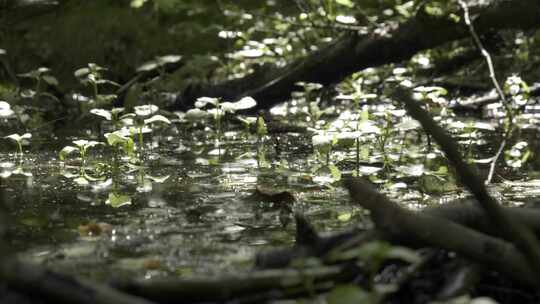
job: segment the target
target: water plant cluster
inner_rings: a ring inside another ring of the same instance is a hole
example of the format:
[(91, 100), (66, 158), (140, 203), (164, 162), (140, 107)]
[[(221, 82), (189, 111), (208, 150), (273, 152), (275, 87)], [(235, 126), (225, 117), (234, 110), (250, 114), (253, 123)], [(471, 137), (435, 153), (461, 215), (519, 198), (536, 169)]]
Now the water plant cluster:
[[(160, 142), (171, 141), (171, 136), (161, 136), (173, 129), (179, 137), (177, 152), (196, 152), (203, 146), (209, 146), (208, 155), (216, 155), (215, 165), (227, 155), (228, 142), (245, 139), (248, 143), (254, 133), (254, 155), (259, 168), (269, 167), (288, 169), (286, 160), (267, 160), (271, 140), (263, 116), (248, 116), (240, 114), (258, 105), (252, 97), (245, 97), (233, 102), (216, 97), (200, 97), (191, 109), (185, 112), (170, 113), (149, 102), (133, 106), (129, 112), (124, 107), (112, 107), (117, 95), (101, 93), (100, 87), (119, 84), (104, 78), (105, 68), (91, 63), (73, 73), (85, 88), (89, 88), (88, 96), (81, 93), (72, 94), (79, 103), (83, 114), (100, 118), (90, 123), (94, 132), (71, 140), (72, 144), (64, 146), (59, 153), (59, 160), (63, 162), (66, 172), (76, 169), (74, 173), (65, 173), (80, 185), (99, 182), (112, 187), (107, 203), (117, 207), (131, 202), (128, 195), (120, 191), (119, 182), (123, 174), (137, 171), (138, 191), (150, 191), (152, 182), (165, 181), (167, 177), (154, 177), (145, 173), (145, 168), (159, 157)], [(374, 93), (378, 75), (369, 70), (354, 75), (339, 86), (338, 103), (328, 106), (323, 94), (323, 86), (316, 83), (297, 83), (299, 91), (293, 93), (291, 101), (269, 111), (277, 121), (294, 121), (308, 130), (300, 136), (309, 136), (314, 153), (306, 159), (311, 170), (313, 182), (330, 187), (344, 175), (367, 176), (374, 182), (386, 184), (386, 189), (396, 191), (406, 186), (405, 180), (412, 178), (416, 181), (413, 188), (427, 193), (438, 192), (442, 193), (455, 189), (453, 179), (440, 152), (421, 131), (418, 123), (410, 119), (398, 103), (385, 95)], [(472, 162), (489, 162), (493, 158), (473, 159), (481, 155), (483, 142), (478, 133), (488, 134), (497, 130), (495, 124), (473, 121), (467, 123), (457, 119), (450, 109), (446, 90), (441, 87), (414, 85), (407, 68), (397, 67), (392, 70), (389, 80), (411, 88), (416, 96), (431, 112), (436, 114), (439, 122), (461, 138), (462, 142), (467, 144), (467, 154)], [(510, 116), (493, 109), (492, 117), (500, 117), (507, 129), (516, 124), (528, 124), (534, 117), (525, 113), (529, 88), (519, 76), (510, 76), (505, 83), (504, 89), (511, 99), (512, 106), (504, 109), (501, 105), (500, 111), (511, 111)], [(40, 91), (42, 83), (57, 84), (49, 69), (41, 68), (22, 75), (35, 80), (35, 87), (30, 92), (21, 90), (22, 99), (49, 98), (49, 94)], [(525, 141), (517, 141), (505, 154), (505, 160), (510, 167), (519, 168), (531, 155)], [(6, 123), (15, 117), (21, 126), (28, 120), (24, 107), (16, 106), (16, 110), (3, 100), (0, 104), (0, 113)], [(32, 137), (32, 133), (3, 135), (16, 143), (18, 158), (23, 156), (23, 145), (28, 144)], [(176, 57), (152, 65), (146, 64), (145, 69), (162, 69), (164, 62), (180, 60)], [(97, 157), (92, 157), (92, 149)]]

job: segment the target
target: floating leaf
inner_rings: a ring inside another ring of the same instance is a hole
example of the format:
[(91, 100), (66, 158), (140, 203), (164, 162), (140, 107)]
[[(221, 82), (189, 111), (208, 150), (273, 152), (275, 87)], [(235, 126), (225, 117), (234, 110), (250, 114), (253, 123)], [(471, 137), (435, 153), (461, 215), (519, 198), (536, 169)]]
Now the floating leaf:
[(108, 194), (108, 198), (105, 203), (115, 208), (121, 207), (126, 205), (130, 205), (132, 203), (131, 198), (130, 196), (112, 192)]

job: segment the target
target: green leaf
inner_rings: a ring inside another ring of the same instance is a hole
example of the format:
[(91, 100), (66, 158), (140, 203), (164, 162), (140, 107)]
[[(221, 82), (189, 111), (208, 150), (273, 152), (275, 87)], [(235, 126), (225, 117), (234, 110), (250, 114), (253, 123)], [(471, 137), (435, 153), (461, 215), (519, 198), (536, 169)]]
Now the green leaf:
[(103, 135), (107, 138), (107, 142), (110, 146), (114, 146), (120, 144), (125, 144), (127, 140), (128, 142), (129, 137), (128, 137), (121, 135), (119, 131), (116, 131), (112, 133), (107, 133)]
[(104, 118), (107, 120), (111, 120), (112, 118), (112, 116), (111, 111), (110, 111), (103, 109), (95, 108), (97, 109), (94, 109), (90, 110), (90, 113)]
[(158, 183), (162, 183), (166, 181), (170, 176), (171, 175), (169, 175), (162, 177), (158, 177), (152, 176), (147, 174), (145, 177), (154, 182)]
[(145, 119), (144, 122), (146, 124), (150, 124), (158, 122), (166, 123), (167, 124), (171, 124), (170, 120), (165, 117), (161, 115), (155, 115), (148, 119)]
[(58, 80), (53, 76), (47, 75), (43, 75), (42, 78), (46, 83), (52, 86), (58, 86), (59, 84)]
[(210, 97), (200, 97), (196, 100), (195, 105), (196, 108), (201, 108), (206, 106), (207, 104), (211, 104), (215, 106), (216, 106), (219, 104), (219, 100), (218, 98)]
[(65, 146), (59, 153), (59, 157), (61, 161), (65, 160), (66, 156), (69, 154), (73, 153), (75, 151), (79, 151), (79, 148), (71, 146)]
[(156, 58), (156, 61), (163, 65), (167, 64), (168, 63), (174, 63), (179, 62), (182, 58), (182, 56), (180, 55), (165, 55)]
[(159, 110), (159, 107), (155, 105), (142, 105), (140, 106), (136, 106), (134, 107), (134, 111), (137, 116), (147, 116), (151, 115), (155, 113)]
[(128, 156), (133, 157), (135, 156), (134, 150), (135, 144), (134, 146), (134, 142), (132, 138), (128, 138), (128, 139), (124, 144), (124, 149)]
[(257, 120), (257, 135), (261, 137), (266, 135), (268, 134), (268, 130), (267, 129), (266, 124), (263, 117), (259, 116)]
[(352, 213), (350, 212), (345, 212), (347, 213), (342, 213), (337, 216), (339, 217), (337, 217), (339, 221), (344, 222), (348, 222), (352, 217)]
[(350, 0), (335, 0), (336, 3), (340, 5), (346, 6), (347, 7), (352, 8), (354, 7), (354, 3)]
[(360, 116), (360, 120), (361, 122), (368, 121), (369, 119), (369, 112), (367, 108), (363, 110), (362, 109)]
[(336, 182), (337, 181), (341, 180), (341, 172), (335, 165), (331, 164), (329, 164), (328, 167), (330, 171), (330, 173)]
[(131, 5), (132, 8), (139, 8), (143, 6), (146, 1), (147, 3), (147, 0), (132, 0), (130, 5)]
[(351, 285), (342, 285), (335, 288), (328, 294), (326, 299), (328, 304), (352, 304), (367, 303), (371, 304), (378, 303), (375, 296), (365, 291), (358, 286), (350, 284)]
[(105, 203), (115, 208), (121, 207), (122, 206), (129, 205), (132, 203), (131, 198), (130, 196), (112, 192), (110, 193), (109, 194), (108, 198)]
[(77, 78), (82, 78), (89, 74), (90, 73), (90, 69), (85, 67), (86, 68), (81, 68), (75, 71), (74, 74)]
[(24, 139), (29, 139), (33, 136), (29, 133), (26, 133), (22, 135), (15, 133), (4, 137), (7, 138), (8, 138), (13, 140), (17, 142), (21, 142)]
[(110, 84), (117, 87), (121, 87), (122, 86), (118, 83), (110, 80), (104, 79), (100, 79), (95, 81), (97, 82), (95, 83), (100, 84)]

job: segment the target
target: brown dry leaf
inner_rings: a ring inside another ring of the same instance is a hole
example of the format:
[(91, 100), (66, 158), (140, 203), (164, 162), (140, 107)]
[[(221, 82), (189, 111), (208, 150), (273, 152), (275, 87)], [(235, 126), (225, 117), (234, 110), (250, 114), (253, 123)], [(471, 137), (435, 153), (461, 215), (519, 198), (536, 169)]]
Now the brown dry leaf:
[(84, 237), (85, 236), (98, 236), (104, 233), (109, 234), (113, 231), (113, 226), (107, 223), (99, 222), (101, 223), (93, 223), (83, 224), (78, 227), (79, 235)]
[(157, 259), (148, 259), (143, 262), (143, 267), (148, 270), (156, 270), (162, 267), (161, 262), (161, 261)]

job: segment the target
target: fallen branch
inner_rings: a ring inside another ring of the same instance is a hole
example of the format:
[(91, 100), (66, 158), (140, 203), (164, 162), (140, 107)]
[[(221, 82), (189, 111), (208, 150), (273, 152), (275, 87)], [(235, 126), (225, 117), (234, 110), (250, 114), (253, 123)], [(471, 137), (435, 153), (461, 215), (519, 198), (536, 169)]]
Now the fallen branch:
[[(300, 59), (284, 67), (249, 75), (244, 78), (218, 83), (195, 85), (190, 87), (179, 95), (173, 108), (185, 110), (192, 107), (195, 99), (202, 96), (221, 97), (227, 100), (236, 100), (244, 96), (252, 96), (259, 102), (257, 109), (266, 109), (289, 98), (290, 92), (296, 89), (295, 83), (300, 81), (315, 82), (327, 85), (336, 83), (353, 73), (369, 67), (375, 67), (408, 59), (420, 51), (430, 49), (450, 42), (468, 37), (468, 28), (463, 24), (446, 17), (436, 17), (419, 14), (385, 35), (344, 35), (336, 40), (305, 58)], [(471, 11), (480, 12), (475, 20), (476, 30), (480, 35), (487, 32), (508, 29), (526, 29), (540, 26), (540, 2), (532, 0), (513, 0), (511, 1), (491, 1), (488, 7), (471, 7)]]
[(502, 273), (520, 283), (533, 287), (540, 287), (540, 282), (536, 279), (537, 275), (530, 267), (523, 255), (511, 244), (500, 239), (484, 234), (447, 220), (421, 213), (416, 213), (400, 207), (381, 194), (374, 190), (372, 186), (360, 178), (346, 180), (345, 184), (350, 193), (352, 200), (370, 211), (377, 228), (399, 238), (407, 237), (411, 242), (455, 252)]

